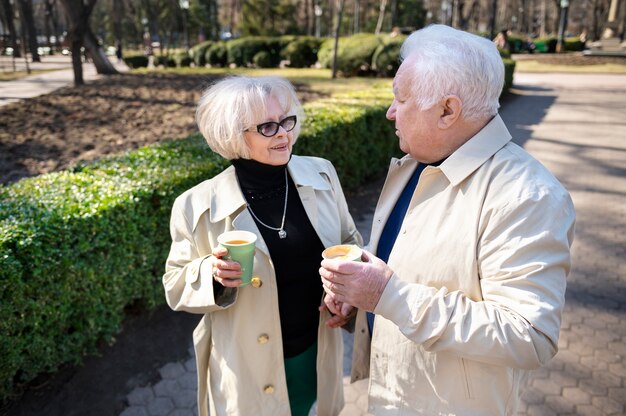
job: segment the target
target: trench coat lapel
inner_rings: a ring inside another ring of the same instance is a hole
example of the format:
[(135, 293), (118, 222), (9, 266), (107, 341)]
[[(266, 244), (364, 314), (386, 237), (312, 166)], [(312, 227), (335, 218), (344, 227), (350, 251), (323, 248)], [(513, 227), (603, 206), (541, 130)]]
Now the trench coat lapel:
[(305, 165), (306, 160), (294, 154), (288, 166), (288, 170), (295, 184), (305, 211), (311, 223), (322, 243), (326, 247), (333, 245), (332, 235), (327, 235), (324, 228), (319, 224), (318, 205), (316, 191), (330, 191), (331, 187), (321, 174), (321, 171), (317, 169), (313, 170), (316, 165)]
[(375, 211), (375, 215), (370, 238), (369, 248), (375, 255), (377, 250), (377, 246), (384, 227), (398, 199), (404, 188), (410, 179), (418, 163), (418, 162), (408, 155), (400, 159), (392, 158), (385, 183), (381, 192)]

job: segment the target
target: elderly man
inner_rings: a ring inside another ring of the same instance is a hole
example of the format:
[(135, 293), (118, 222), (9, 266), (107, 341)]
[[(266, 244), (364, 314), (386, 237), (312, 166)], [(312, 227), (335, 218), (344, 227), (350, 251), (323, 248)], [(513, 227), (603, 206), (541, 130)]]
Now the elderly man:
[[(395, 122), (400, 147), (407, 155), (399, 160), (393, 160), (376, 209), (369, 248), (360, 263), (325, 259), (320, 270), (328, 307), (345, 316), (352, 306), (359, 308), (353, 356), (353, 380), (370, 376), (369, 411), (376, 415), (516, 415), (520, 391), (528, 371), (546, 363), (556, 354), (570, 257), (575, 215), (572, 202), (566, 190), (540, 163), (515, 144), (498, 113), (498, 100), (504, 81), (504, 67), (495, 45), (486, 39), (438, 24), (413, 33), (402, 46), (402, 62), (393, 83), (394, 98), (386, 117)], [(371, 316), (369, 330), (365, 311), (373, 312)]]

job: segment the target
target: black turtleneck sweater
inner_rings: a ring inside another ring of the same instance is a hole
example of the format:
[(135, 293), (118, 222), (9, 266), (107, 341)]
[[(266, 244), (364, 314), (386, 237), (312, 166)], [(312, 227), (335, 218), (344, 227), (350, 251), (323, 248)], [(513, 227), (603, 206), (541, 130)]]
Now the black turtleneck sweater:
[(286, 165), (276, 166), (267, 165), (253, 160), (238, 159), (232, 161), (240, 186), (252, 212), (254, 219), (269, 250), (276, 273), (279, 309), (284, 354), (285, 358), (293, 357), (303, 352), (316, 341), (319, 322), (319, 308), (323, 291), (318, 271), (320, 266), (322, 252), (324, 248), (305, 211), (294, 183), (287, 173), (287, 179), (289, 188), (287, 209), (284, 229), (287, 233), (287, 238), (279, 239), (278, 231), (270, 229), (261, 224), (253, 215), (269, 226), (279, 228), (281, 224), (284, 209), (285, 195)]

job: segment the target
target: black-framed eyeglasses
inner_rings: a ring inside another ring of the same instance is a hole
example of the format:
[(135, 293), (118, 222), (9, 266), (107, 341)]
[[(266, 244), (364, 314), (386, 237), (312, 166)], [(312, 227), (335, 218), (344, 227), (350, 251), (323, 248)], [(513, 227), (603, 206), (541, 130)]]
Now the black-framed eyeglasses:
[[(271, 137), (277, 134), (280, 127), (283, 127), (284, 130), (288, 132), (294, 129), (297, 123), (297, 116), (295, 115), (286, 117), (278, 122), (267, 122), (260, 124), (256, 126), (256, 131), (262, 135), (266, 137)], [(250, 129), (246, 129), (245, 131), (250, 131)]]

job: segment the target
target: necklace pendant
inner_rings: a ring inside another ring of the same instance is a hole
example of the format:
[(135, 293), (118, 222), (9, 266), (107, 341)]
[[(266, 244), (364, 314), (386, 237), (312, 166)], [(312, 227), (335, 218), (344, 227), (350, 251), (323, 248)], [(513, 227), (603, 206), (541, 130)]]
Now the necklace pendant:
[(285, 231), (281, 229), (281, 230), (278, 231), (279, 238), (282, 239), (286, 238), (287, 236), (287, 235), (286, 231)]

